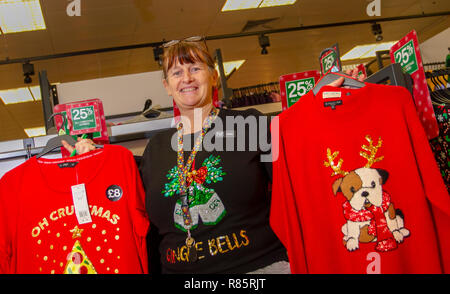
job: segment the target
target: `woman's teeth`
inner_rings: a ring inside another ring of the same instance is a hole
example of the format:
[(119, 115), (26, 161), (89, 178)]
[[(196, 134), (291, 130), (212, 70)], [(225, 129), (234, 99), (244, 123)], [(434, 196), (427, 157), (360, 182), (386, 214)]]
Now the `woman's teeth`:
[(185, 88), (180, 90), (180, 92), (189, 92), (197, 90), (196, 89), (196, 87), (192, 87), (188, 88)]

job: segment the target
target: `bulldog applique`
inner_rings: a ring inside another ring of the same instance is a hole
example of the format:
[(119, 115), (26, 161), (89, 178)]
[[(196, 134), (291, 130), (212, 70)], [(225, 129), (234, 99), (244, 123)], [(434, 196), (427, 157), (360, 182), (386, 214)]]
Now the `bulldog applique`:
[(404, 225), (404, 217), (402, 211), (394, 208), (394, 204), (389, 193), (383, 190), (383, 186), (387, 181), (389, 174), (386, 170), (371, 168), (373, 164), (384, 159), (384, 156), (376, 157), (376, 153), (382, 145), (382, 141), (380, 137), (375, 147), (371, 138), (368, 134), (365, 138), (368, 142), (370, 146), (362, 145), (362, 149), (367, 152), (360, 151), (360, 155), (367, 160), (367, 164), (363, 167), (354, 170), (349, 172), (342, 170), (343, 159), (340, 159), (336, 165), (334, 162), (339, 153), (338, 151), (333, 152), (327, 147), (327, 160), (323, 164), (333, 170), (332, 176), (340, 175), (341, 177), (335, 180), (332, 185), (332, 190), (334, 195), (340, 192), (347, 199), (343, 205), (343, 211), (346, 222), (342, 227), (343, 239), (344, 245), (349, 252), (359, 249), (360, 243), (375, 243), (375, 250), (379, 252), (385, 252), (393, 250), (397, 248), (397, 243), (402, 243), (406, 237), (410, 236), (410, 231)]

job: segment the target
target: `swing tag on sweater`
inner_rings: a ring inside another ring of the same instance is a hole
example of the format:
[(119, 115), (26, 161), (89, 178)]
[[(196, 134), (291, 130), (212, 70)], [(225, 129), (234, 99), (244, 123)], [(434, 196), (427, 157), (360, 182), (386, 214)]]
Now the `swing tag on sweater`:
[(322, 94), (322, 98), (324, 99), (337, 98), (341, 98), (342, 93), (338, 91), (334, 91), (332, 92), (323, 92)]
[(87, 201), (87, 197), (86, 193), (85, 184), (80, 184), (72, 186), (71, 186), (73, 201), (75, 213), (79, 224), (83, 224), (92, 222), (91, 215), (90, 216), (89, 206)]

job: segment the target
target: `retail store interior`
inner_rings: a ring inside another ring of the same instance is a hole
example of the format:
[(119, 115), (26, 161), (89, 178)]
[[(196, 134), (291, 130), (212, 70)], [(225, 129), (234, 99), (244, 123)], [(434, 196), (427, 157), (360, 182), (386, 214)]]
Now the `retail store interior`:
[[(219, 53), (224, 68), (221, 79), (223, 86), (218, 92), (220, 101), (227, 95), (228, 107), (256, 107), (267, 113), (280, 113), (281, 102), (266, 96), (267, 92), (279, 93), (279, 78), (284, 75), (320, 69), (319, 56), (323, 49), (337, 44), (344, 70), (364, 63), (369, 77), (391, 63), (388, 53), (389, 47), (413, 30), (417, 33), (425, 71), (445, 67), (445, 58), (449, 54), (450, 24), (450, 2), (446, 0), (377, 0), (318, 1), (308, 0), (287, 1), (283, 6), (283, 1), (257, 1), (254, 7), (249, 6), (251, 1), (241, 1), (240, 6), (232, 8), (233, 1), (193, 0), (116, 0), (76, 1), (40, 0), (23, 5), (18, 1), (11, 1), (11, 12), (0, 2), (0, 11), (6, 11), (1, 17), (0, 54), (0, 149), (4, 160), (17, 158), (15, 151), (25, 151), (23, 140), (30, 137), (35, 138), (33, 148), (39, 149), (39, 139), (56, 133), (55, 126), (45, 126), (50, 114), (43, 112), (48, 99), (50, 112), (56, 104), (97, 98), (102, 101), (111, 142), (126, 145), (135, 140), (146, 140), (148, 131), (162, 128), (156, 122), (172, 116), (172, 101), (163, 90), (161, 68), (158, 62), (158, 46), (167, 41), (194, 36), (203, 36), (211, 53), (217, 58)], [(142, 118), (141, 114), (148, 99), (152, 101), (152, 109), (161, 110), (162, 116)], [(370, 44), (381, 46), (367, 54), (368, 49), (362, 50), (362, 56), (349, 56), (348, 52), (357, 46)], [(42, 85), (46, 80), (49, 90), (43, 95)], [(252, 100), (247, 96), (258, 95), (267, 97)], [(142, 124), (143, 120), (156, 121), (154, 125)], [(37, 24), (36, 28), (21, 28), (28, 24)], [(10, 25), (6, 22), (12, 18), (16, 21)], [(376, 55), (377, 49), (385, 54)], [(117, 124), (123, 124), (119, 131)]]

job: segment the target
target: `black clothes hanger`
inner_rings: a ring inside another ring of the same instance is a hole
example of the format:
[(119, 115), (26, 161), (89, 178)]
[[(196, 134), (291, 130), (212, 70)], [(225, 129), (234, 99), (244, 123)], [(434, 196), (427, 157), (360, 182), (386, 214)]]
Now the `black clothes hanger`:
[(342, 77), (344, 77), (344, 81), (341, 87), (345, 87), (346, 86), (354, 88), (361, 88), (365, 86), (365, 83), (359, 81), (354, 79), (351, 77), (341, 72), (330, 72), (320, 79), (320, 80), (312, 90), (315, 96), (319, 92), (322, 87), (331, 83)]

